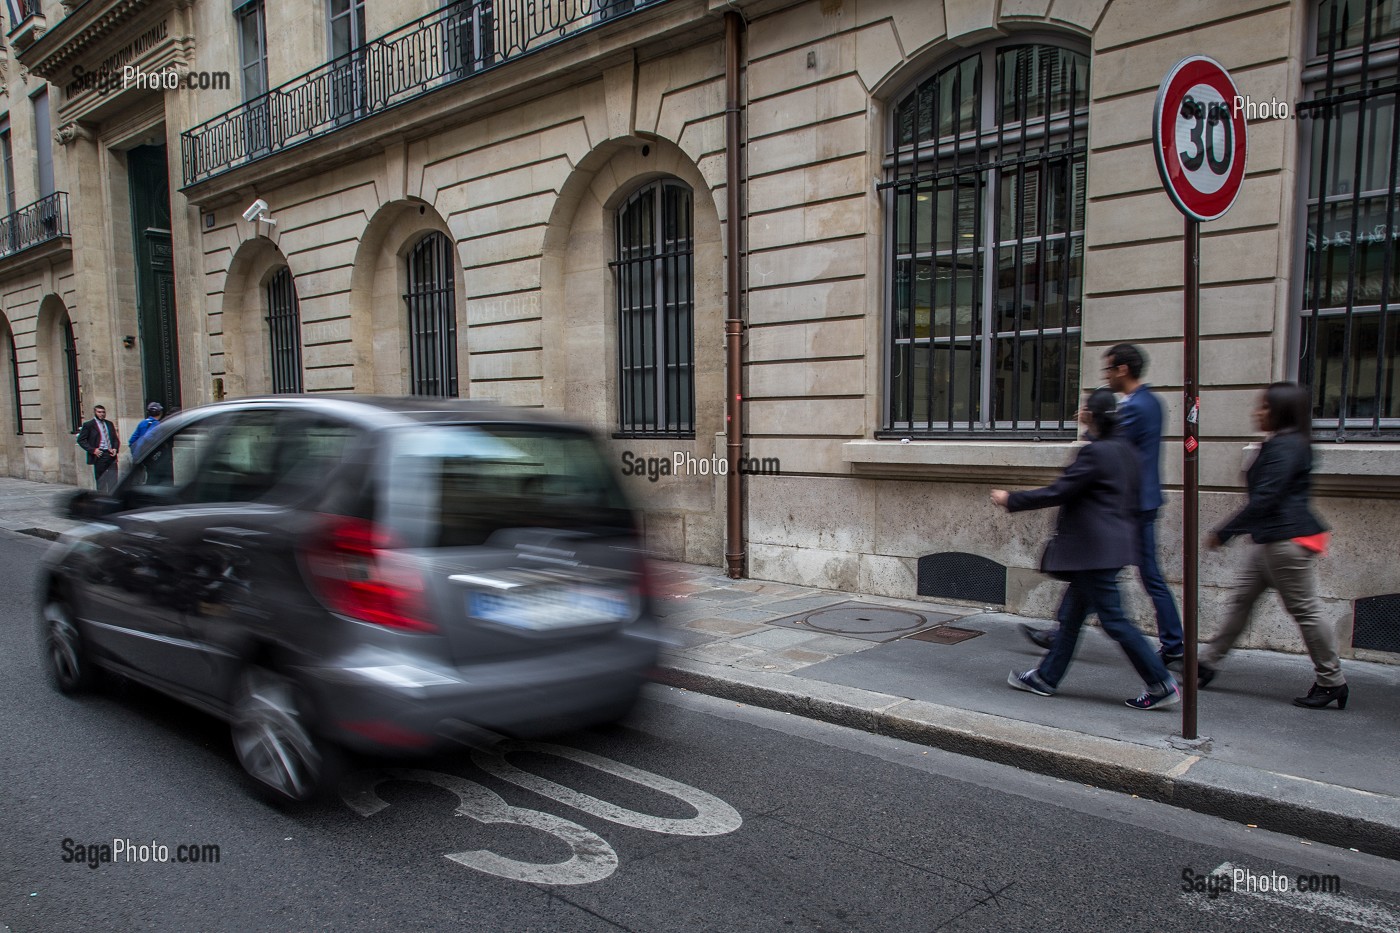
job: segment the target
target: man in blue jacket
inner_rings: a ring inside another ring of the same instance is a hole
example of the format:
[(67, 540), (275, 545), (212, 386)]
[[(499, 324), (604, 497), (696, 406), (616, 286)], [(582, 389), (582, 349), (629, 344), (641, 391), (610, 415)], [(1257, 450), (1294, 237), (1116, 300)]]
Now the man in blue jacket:
[(139, 454), (139, 446), (145, 435), (159, 424), (163, 416), (164, 408), (160, 402), (152, 401), (146, 407), (147, 417), (140, 422), (130, 437), (128, 445), (131, 457), (136, 458)]
[[(1130, 344), (1117, 344), (1104, 354), (1104, 374), (1108, 387), (1120, 395), (1118, 436), (1130, 443), (1137, 454), (1140, 469), (1139, 538), (1138, 568), (1143, 585), (1154, 605), (1162, 662), (1168, 665), (1180, 663), (1184, 653), (1182, 622), (1172, 593), (1164, 579), (1158, 564), (1155, 528), (1157, 513), (1163, 502), (1160, 478), (1160, 451), (1164, 414), (1162, 402), (1152, 394), (1150, 385), (1142, 380), (1146, 364), (1145, 356), (1139, 348)], [(1039, 630), (1023, 625), (1022, 629), (1031, 641), (1046, 649), (1054, 642), (1055, 630)]]

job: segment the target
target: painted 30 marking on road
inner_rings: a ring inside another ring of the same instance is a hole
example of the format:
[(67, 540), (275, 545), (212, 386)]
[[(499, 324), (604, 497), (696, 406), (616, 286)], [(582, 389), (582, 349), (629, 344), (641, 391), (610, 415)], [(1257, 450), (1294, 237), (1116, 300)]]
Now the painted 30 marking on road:
[[(741, 828), (743, 818), (733, 807), (707, 792), (657, 774), (578, 749), (547, 743), (513, 740), (473, 753), (473, 763), (494, 777), (564, 805), (618, 825), (663, 834), (703, 837), (723, 835)], [(550, 834), (570, 849), (570, 858), (558, 863), (533, 863), (510, 859), (485, 849), (446, 853), (444, 857), (462, 866), (507, 879), (540, 884), (575, 885), (592, 883), (610, 877), (618, 867), (617, 853), (605, 839), (580, 824), (551, 813), (511, 805), (492, 790), (468, 778), (424, 769), (397, 768), (356, 773), (342, 782), (341, 797), (348, 807), (367, 819), (390, 806), (376, 792), (379, 785), (392, 780), (431, 784), (452, 792), (460, 801), (454, 813), (484, 824), (514, 825)], [(695, 811), (695, 816), (680, 818), (658, 817), (611, 803), (529, 772), (507, 761), (508, 754), (532, 753), (565, 759), (672, 797)]]

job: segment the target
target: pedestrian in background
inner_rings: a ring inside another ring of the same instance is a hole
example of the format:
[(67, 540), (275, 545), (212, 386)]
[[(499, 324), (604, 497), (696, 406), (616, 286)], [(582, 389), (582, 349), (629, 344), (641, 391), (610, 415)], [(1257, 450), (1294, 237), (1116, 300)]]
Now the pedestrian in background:
[(86, 453), (87, 463), (93, 466), (95, 487), (99, 492), (108, 493), (114, 489), (118, 478), (117, 464), (120, 442), (115, 426), (107, 420), (105, 407), (97, 404), (93, 410), (93, 418), (81, 425), (75, 441)]
[(1019, 673), (1013, 670), (1007, 679), (1010, 686), (1042, 696), (1054, 695), (1067, 671), (1088, 613), (1096, 613), (1105, 632), (1119, 644), (1146, 685), (1144, 691), (1126, 705), (1146, 711), (1179, 703), (1179, 686), (1148, 642), (1123, 613), (1117, 582), (1118, 571), (1132, 560), (1138, 541), (1139, 486), (1137, 457), (1130, 444), (1116, 436), (1117, 420), (1115, 394), (1105, 386), (1092, 392), (1079, 414), (1089, 442), (1079, 450), (1073, 463), (1049, 487), (1012, 493), (993, 489), (992, 501), (1011, 512), (1059, 506), (1056, 530), (1042, 557), (1041, 571), (1070, 582), (1058, 609), (1059, 633), (1039, 667)]
[(145, 435), (159, 424), (163, 417), (164, 407), (160, 402), (150, 401), (146, 407), (147, 417), (140, 422), (129, 439), (130, 456), (134, 459), (139, 456), (140, 444)]
[[(1132, 444), (1138, 458), (1140, 490), (1136, 515), (1138, 527), (1138, 556), (1136, 561), (1141, 581), (1153, 604), (1160, 647), (1159, 656), (1168, 667), (1182, 662), (1184, 651), (1184, 638), (1181, 618), (1173, 595), (1158, 565), (1155, 522), (1163, 500), (1160, 477), (1161, 443), (1165, 407), (1142, 378), (1146, 368), (1146, 357), (1139, 347), (1129, 344), (1117, 344), (1105, 352), (1103, 372), (1109, 388), (1122, 397), (1118, 405), (1118, 426), (1114, 434)], [(1037, 646), (1048, 649), (1056, 636), (1053, 629), (1039, 629), (1023, 624), (1021, 630)]]
[(1225, 619), (1219, 631), (1204, 644), (1198, 656), (1199, 685), (1204, 688), (1217, 676), (1217, 669), (1250, 620), (1254, 605), (1267, 588), (1276, 589), (1299, 628), (1315, 669), (1315, 681), (1307, 695), (1293, 699), (1295, 706), (1318, 709), (1336, 701), (1338, 709), (1345, 709), (1350, 691), (1341, 671), (1335, 628), (1325, 620), (1316, 595), (1316, 560), (1326, 550), (1328, 533), (1310, 507), (1310, 476), (1312, 465), (1310, 392), (1293, 382), (1276, 382), (1263, 391), (1254, 412), (1256, 427), (1267, 435), (1247, 475), (1248, 504), (1211, 534), (1207, 546), (1218, 549), (1237, 535), (1250, 534), (1255, 544), (1234, 586)]

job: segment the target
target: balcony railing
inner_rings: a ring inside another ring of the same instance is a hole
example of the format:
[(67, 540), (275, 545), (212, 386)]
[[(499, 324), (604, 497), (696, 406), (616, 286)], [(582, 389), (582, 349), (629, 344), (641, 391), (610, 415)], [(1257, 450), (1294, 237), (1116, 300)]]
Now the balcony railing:
[(576, 33), (663, 0), (460, 0), (376, 39), (182, 134), (183, 179), (188, 186), (312, 139), (567, 38)]
[(69, 217), (68, 196), (66, 192), (56, 192), (0, 218), (0, 260), (21, 251), (54, 239), (71, 236)]

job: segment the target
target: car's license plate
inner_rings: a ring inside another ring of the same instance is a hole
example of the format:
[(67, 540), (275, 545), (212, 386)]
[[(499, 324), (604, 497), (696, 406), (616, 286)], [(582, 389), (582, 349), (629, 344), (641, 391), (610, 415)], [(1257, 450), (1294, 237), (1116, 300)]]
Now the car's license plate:
[(473, 593), (468, 596), (468, 612), (474, 617), (499, 624), (533, 630), (544, 630), (617, 621), (627, 617), (629, 606), (626, 596), (602, 590), (570, 589), (556, 589), (526, 594)]

